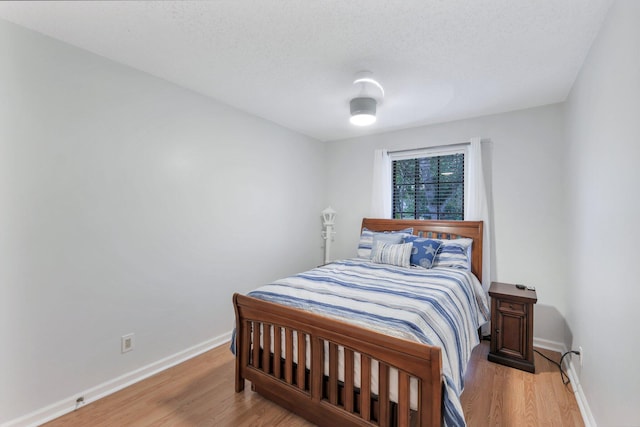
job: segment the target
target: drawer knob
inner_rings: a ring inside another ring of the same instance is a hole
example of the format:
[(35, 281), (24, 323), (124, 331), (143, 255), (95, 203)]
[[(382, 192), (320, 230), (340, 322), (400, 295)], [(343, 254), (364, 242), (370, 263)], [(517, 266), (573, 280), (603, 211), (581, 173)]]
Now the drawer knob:
[(495, 331), (498, 335), (500, 333), (500, 329), (498, 328), (496, 328)]
[(509, 308), (511, 309), (515, 308), (513, 306), (513, 304), (509, 304)]

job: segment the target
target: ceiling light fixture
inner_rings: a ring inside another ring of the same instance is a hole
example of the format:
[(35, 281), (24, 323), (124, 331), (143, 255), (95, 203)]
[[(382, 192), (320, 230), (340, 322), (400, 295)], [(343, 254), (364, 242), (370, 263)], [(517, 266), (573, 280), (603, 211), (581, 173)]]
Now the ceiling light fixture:
[[(357, 126), (368, 126), (374, 123), (376, 120), (377, 105), (384, 97), (384, 90), (380, 83), (371, 77), (371, 72), (366, 71), (362, 71), (357, 74), (353, 83), (360, 86), (360, 93), (350, 101), (350, 122)], [(377, 99), (374, 95), (378, 95)]]
[(351, 112), (350, 122), (357, 126), (367, 126), (373, 124), (376, 120), (376, 109), (377, 103), (375, 99), (367, 97), (360, 97), (354, 98), (350, 101), (350, 114)]
[(383, 97), (384, 97), (384, 90), (380, 83), (373, 79), (374, 78), (366, 77), (359, 77), (361, 78), (356, 78), (353, 83), (355, 84), (362, 83), (368, 83), (372, 84), (378, 88), (381, 92)]

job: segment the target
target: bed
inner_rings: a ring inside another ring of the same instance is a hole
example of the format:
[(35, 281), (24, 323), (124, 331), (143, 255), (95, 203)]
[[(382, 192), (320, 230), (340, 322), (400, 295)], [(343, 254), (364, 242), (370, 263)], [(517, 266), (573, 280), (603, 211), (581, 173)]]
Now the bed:
[(416, 236), (438, 239), (471, 238), (469, 253), (470, 271), (453, 268), (401, 268), (364, 259), (341, 260), (259, 288), (248, 295), (235, 294), (236, 331), (233, 344), (236, 355), (235, 391), (244, 391), (245, 380), (249, 380), (254, 391), (316, 424), (330, 426), (422, 426), (465, 425), (458, 396), (462, 392), (464, 372), (472, 350), (479, 341), (477, 328), (488, 319), (488, 304), (480, 283), (482, 276), (482, 221), (435, 221), (372, 219), (364, 218), (361, 229), (376, 232), (409, 232)]

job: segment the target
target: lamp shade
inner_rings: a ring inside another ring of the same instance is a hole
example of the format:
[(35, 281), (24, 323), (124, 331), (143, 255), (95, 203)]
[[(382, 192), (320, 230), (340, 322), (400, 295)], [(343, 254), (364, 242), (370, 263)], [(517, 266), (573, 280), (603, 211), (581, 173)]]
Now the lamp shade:
[(334, 210), (329, 206), (329, 207), (325, 209), (321, 212), (323, 219), (323, 225), (325, 226), (330, 225), (334, 225), (335, 221), (335, 219), (336, 211)]
[(365, 126), (373, 124), (376, 120), (376, 108), (377, 102), (374, 98), (366, 97), (359, 97), (351, 99), (350, 103), (350, 109), (351, 115), (350, 122), (355, 125), (360, 126)]

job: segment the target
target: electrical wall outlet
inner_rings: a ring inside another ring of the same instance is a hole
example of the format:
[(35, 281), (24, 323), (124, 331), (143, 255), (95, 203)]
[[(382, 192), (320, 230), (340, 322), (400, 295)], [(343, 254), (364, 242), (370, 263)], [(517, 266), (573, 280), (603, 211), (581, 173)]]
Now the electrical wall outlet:
[(134, 347), (134, 334), (132, 333), (128, 334), (121, 337), (121, 352), (124, 353), (131, 351)]

